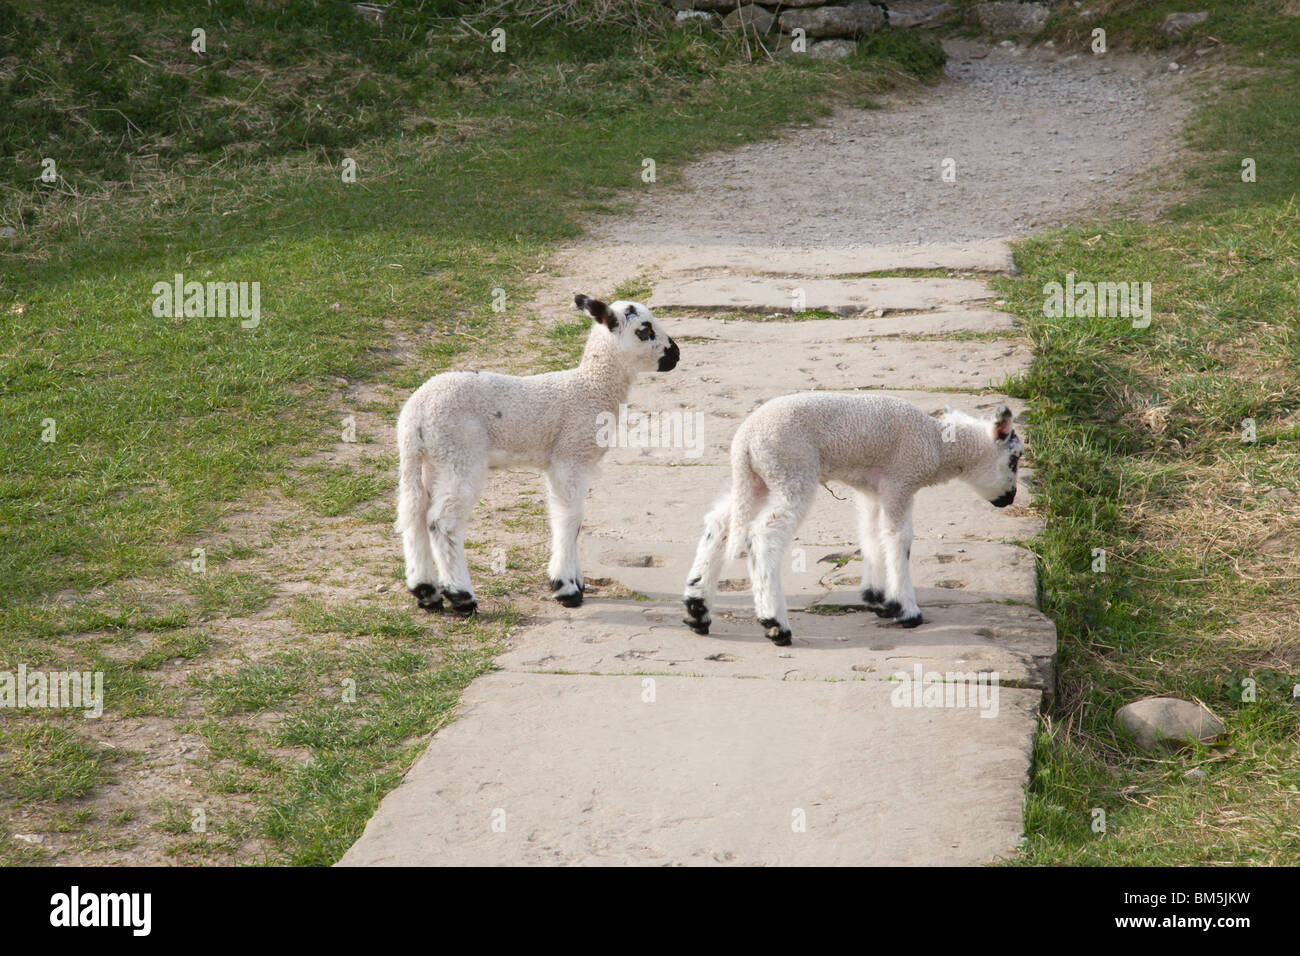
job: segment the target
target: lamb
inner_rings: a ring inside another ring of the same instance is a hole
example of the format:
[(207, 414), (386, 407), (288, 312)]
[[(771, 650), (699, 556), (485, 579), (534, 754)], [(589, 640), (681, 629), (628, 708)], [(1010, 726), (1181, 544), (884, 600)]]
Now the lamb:
[(868, 608), (906, 628), (923, 623), (909, 574), (913, 498), (919, 489), (958, 477), (996, 507), (1007, 507), (1016, 496), (1018, 463), (1024, 448), (1012, 425), (1012, 411), (999, 405), (992, 420), (979, 420), (947, 407), (937, 418), (898, 398), (813, 392), (782, 396), (765, 403), (741, 424), (731, 445), (732, 491), (709, 511), (684, 594), (689, 628), (706, 635), (711, 621), (709, 610), (724, 559), (746, 550), (756, 613), (767, 637), (779, 646), (790, 645), (792, 637), (779, 569), (820, 483), (836, 479), (855, 490), (863, 564), (862, 597)]
[(603, 413), (616, 413), (639, 372), (673, 370), (681, 356), (678, 346), (643, 304), (620, 300), (610, 304), (579, 294), (574, 303), (594, 320), (578, 368), (524, 377), (484, 372), (450, 372), (431, 377), (404, 403), (397, 424), (400, 471), (396, 527), (403, 540), (406, 585), (424, 611), (440, 611), (445, 597), (455, 612), (467, 616), (477, 610), (464, 549), (466, 528), (490, 467), (534, 466), (546, 472), (552, 551), (547, 571), (554, 599), (568, 608), (582, 604), (584, 588), (577, 547), (585, 499), (595, 467), (606, 451), (598, 437), (597, 419)]

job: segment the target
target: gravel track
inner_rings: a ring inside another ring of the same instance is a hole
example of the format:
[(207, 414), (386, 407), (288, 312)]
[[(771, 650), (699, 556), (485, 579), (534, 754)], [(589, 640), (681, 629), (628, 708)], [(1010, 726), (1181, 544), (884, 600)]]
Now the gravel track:
[[(1167, 61), (1123, 54), (1065, 55), (1041, 48), (991, 46), (975, 41), (949, 41), (946, 77), (941, 83), (888, 98), (885, 109), (840, 109), (824, 123), (796, 128), (781, 138), (710, 155), (684, 169), (681, 186), (653, 186), (634, 213), (597, 228), (594, 244), (669, 246), (715, 243), (794, 247), (948, 241), (1015, 236), (1077, 216), (1099, 212), (1148, 216), (1161, 202), (1149, 187), (1177, 150), (1178, 132), (1192, 106), (1185, 90), (1190, 69), (1168, 72)], [(942, 163), (955, 160), (955, 183), (941, 180)]]

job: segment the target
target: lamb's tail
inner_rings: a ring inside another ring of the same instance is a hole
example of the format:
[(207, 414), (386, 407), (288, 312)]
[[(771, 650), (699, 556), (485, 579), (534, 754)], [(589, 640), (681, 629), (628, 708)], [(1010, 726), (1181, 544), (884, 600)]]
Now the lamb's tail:
[(731, 559), (738, 558), (747, 547), (749, 529), (755, 518), (762, 501), (766, 496), (766, 487), (760, 476), (754, 471), (747, 443), (738, 439), (733, 442), (731, 453), (732, 481), (730, 519), (730, 527), (727, 543), (727, 556)]
[(426, 520), (431, 501), (431, 486), (432, 469), (427, 459), (425, 449), (419, 435), (419, 415), (409, 400), (399, 416), (397, 427), (397, 441), (399, 453), (399, 483), (396, 520), (393, 528), (399, 535), (409, 528), (416, 527)]

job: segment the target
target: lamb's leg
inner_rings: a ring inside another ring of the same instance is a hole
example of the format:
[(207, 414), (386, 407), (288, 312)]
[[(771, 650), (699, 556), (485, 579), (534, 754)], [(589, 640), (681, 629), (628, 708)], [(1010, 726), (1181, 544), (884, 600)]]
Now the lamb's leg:
[(436, 569), (427, 522), (430, 500), (429, 489), (432, 485), (432, 468), (417, 456), (411, 456), (401, 461), (397, 510), (398, 516), (397, 524), (401, 531), (405, 563), (405, 579), (408, 590), (415, 596), (420, 607), (429, 612), (440, 610), (443, 605), (442, 591)]
[(922, 623), (922, 616), (916, 601), (910, 574), (910, 551), (913, 538), (912, 513), (912, 495), (892, 495), (882, 498), (880, 541), (885, 575), (885, 601), (882, 616), (891, 616), (902, 627), (914, 627)]
[(704, 521), (705, 529), (697, 547), (695, 559), (689, 575), (684, 595), (687, 617), (684, 621), (692, 630), (699, 634), (708, 635), (711, 621), (709, 605), (713, 599), (724, 562), (729, 531), (731, 502), (729, 496), (717, 503), (707, 514)]
[(781, 567), (812, 495), (787, 495), (774, 489), (764, 510), (765, 514), (754, 523), (749, 548), (749, 570), (757, 617), (768, 638), (779, 646), (790, 645), (792, 638), (787, 605), (781, 581)]
[(454, 611), (464, 616), (476, 613), (477, 603), (471, 585), (464, 545), (466, 532), (473, 508), (479, 497), (485, 477), (485, 468), (470, 470), (443, 469), (435, 479), (428, 517), (429, 533), (443, 595), (451, 604)]
[(583, 518), (585, 499), (590, 479), (587, 469), (575, 464), (564, 463), (552, 466), (547, 475), (549, 517), (552, 536), (552, 552), (548, 567), (548, 577), (554, 598), (565, 607), (576, 607), (582, 605), (584, 586), (580, 566), (578, 539)]
[(863, 565), (861, 588), (861, 597), (867, 608), (883, 616), (885, 576), (883, 567), (880, 537), (881, 518), (879, 501), (875, 493), (859, 490), (856, 496), (859, 524), (859, 539)]

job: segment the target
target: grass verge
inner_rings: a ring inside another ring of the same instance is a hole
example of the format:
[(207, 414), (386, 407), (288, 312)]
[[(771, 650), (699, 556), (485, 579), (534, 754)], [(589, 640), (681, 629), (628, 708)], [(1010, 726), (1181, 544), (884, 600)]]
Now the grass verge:
[[(1013, 392), (1031, 403), (1038, 500), (1047, 517), (1047, 530), (1036, 542), (1042, 603), (1060, 630), (1059, 699), (1038, 733), (1022, 862), (1032, 864), (1294, 864), (1300, 860), (1300, 700), (1300, 637), (1295, 610), (1300, 596), (1300, 517), (1296, 441), (1300, 434), (1300, 289), (1295, 282), (1300, 259), (1295, 197), (1300, 179), (1292, 132), (1300, 122), (1300, 64), (1278, 55), (1282, 41), (1300, 36), (1300, 17), (1282, 15), (1278, 4), (1205, 3), (1213, 13), (1190, 43), (1214, 36), (1236, 43), (1234, 71), (1191, 130), (1198, 161), (1187, 175), (1193, 199), (1156, 224), (1127, 221), (1091, 223), (1033, 238), (1016, 250), (1021, 275), (998, 284), (1035, 344), (1034, 366)], [(1202, 700), (1224, 719), (1228, 731), (1222, 744), (1155, 756), (1139, 753), (1114, 730), (1114, 714), (1125, 703), (1152, 694)], [(1152, 282), (1154, 317), (1147, 329), (1120, 318), (1047, 318), (1044, 284), (1076, 280)], [(1164, 47), (1153, 29), (1178, 4), (1099, 3), (1111, 39)], [(1060, 19), (1056, 35), (1064, 41), (1082, 27), (1075, 19)], [(1242, 181), (1245, 158), (1254, 159), (1257, 181)]]

